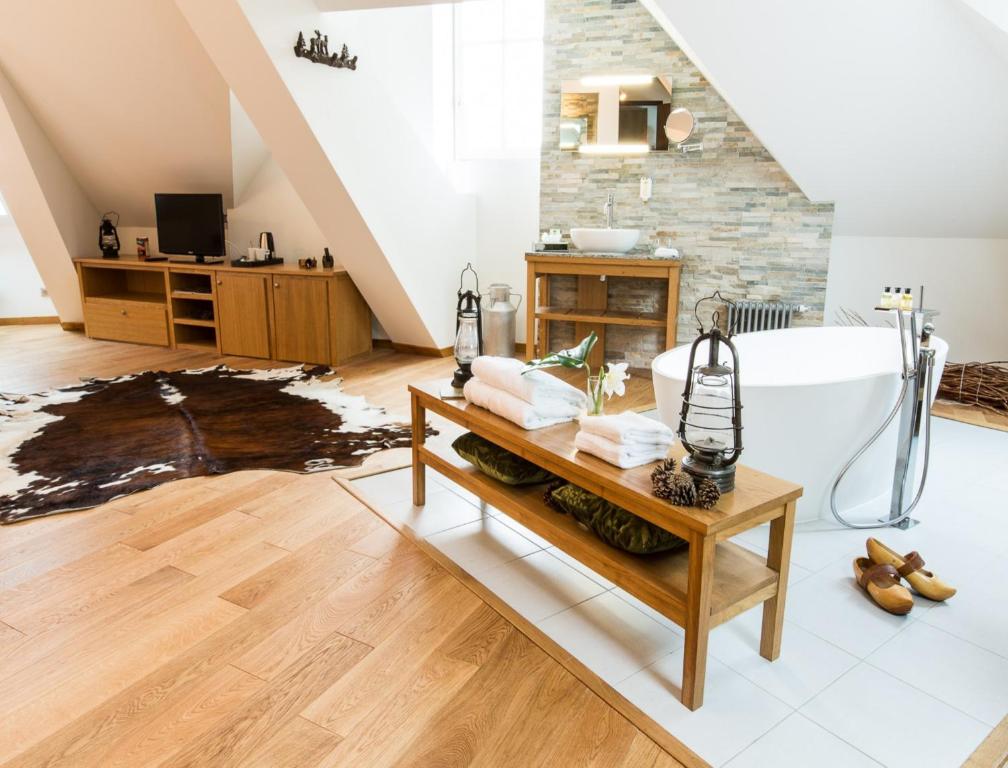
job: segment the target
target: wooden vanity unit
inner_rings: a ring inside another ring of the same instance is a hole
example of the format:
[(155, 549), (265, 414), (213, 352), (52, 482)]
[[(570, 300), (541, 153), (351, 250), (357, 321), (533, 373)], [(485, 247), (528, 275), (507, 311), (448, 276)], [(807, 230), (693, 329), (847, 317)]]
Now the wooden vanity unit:
[[(593, 368), (602, 362), (605, 346), (605, 329), (607, 325), (617, 325), (664, 329), (667, 347), (674, 346), (676, 337), (681, 262), (677, 260), (617, 256), (594, 256), (563, 252), (535, 252), (526, 254), (527, 270), (527, 337), (535, 342), (526, 345), (526, 354), (529, 360), (549, 353), (549, 320), (575, 322), (575, 337), (581, 339), (594, 330), (599, 340), (589, 361)], [(668, 301), (666, 312), (628, 312), (608, 309), (607, 277), (626, 277), (652, 279), (667, 284)], [(577, 307), (549, 306), (549, 280), (551, 275), (577, 276)]]
[(297, 362), (335, 365), (371, 350), (371, 311), (344, 269), (304, 270), (288, 264), (243, 269), (224, 264), (188, 264), (165, 262), (145, 262), (126, 256), (117, 259), (83, 258), (75, 260), (81, 292), (86, 334), (92, 338), (213, 351), (219, 354)]

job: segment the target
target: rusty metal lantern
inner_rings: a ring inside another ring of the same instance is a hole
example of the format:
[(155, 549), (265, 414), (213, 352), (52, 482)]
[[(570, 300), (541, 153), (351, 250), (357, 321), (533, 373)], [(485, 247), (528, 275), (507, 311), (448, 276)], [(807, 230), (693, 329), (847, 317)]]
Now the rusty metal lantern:
[[(455, 371), (451, 384), (454, 389), (461, 389), (472, 376), (471, 363), (483, 352), (482, 321), (478, 277), (470, 262), (461, 273), (456, 311), (456, 338), (454, 346), (454, 355), (459, 367)], [(466, 272), (471, 272), (475, 282), (475, 290), (463, 290)]]
[[(705, 331), (698, 313), (700, 303), (717, 298), (731, 304), (717, 292), (711, 296), (700, 299), (694, 309), (700, 332), (691, 347), (678, 432), (678, 436), (689, 455), (683, 459), (682, 469), (696, 478), (711, 479), (723, 493), (734, 489), (735, 465), (742, 451), (742, 407), (740, 390), (738, 353), (731, 340), (732, 328), (725, 335), (719, 327), (717, 310), (712, 314), (710, 331)], [(697, 362), (698, 351), (703, 342), (707, 343), (706, 359)]]

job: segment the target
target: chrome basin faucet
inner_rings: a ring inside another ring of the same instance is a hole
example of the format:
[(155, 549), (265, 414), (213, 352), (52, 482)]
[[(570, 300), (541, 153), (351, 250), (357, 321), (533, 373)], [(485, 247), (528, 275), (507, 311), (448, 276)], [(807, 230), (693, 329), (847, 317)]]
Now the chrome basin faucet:
[(607, 229), (613, 229), (614, 209), (614, 192), (610, 191), (607, 196), (607, 201), (602, 209), (605, 217)]

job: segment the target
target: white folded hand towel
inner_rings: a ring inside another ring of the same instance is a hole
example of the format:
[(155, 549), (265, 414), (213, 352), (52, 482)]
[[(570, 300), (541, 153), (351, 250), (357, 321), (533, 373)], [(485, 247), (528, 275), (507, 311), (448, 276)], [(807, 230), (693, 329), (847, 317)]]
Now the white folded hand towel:
[(668, 445), (650, 445), (634, 446), (617, 443), (598, 435), (580, 430), (575, 437), (575, 447), (580, 451), (588, 453), (623, 469), (627, 469), (663, 459), (668, 455)]
[(516, 397), (534, 405), (560, 400), (574, 404), (583, 409), (588, 401), (585, 392), (542, 370), (535, 370), (522, 374), (525, 365), (520, 361), (512, 358), (488, 356), (479, 356), (472, 364), (472, 371), (475, 376), (490, 385), (510, 393)]
[(582, 431), (606, 438), (616, 443), (629, 445), (670, 446), (675, 442), (676, 436), (672, 429), (661, 422), (630, 411), (615, 415), (591, 416), (584, 415), (580, 419), (580, 427)]
[(466, 400), (510, 421), (527, 430), (531, 430), (575, 420), (581, 411), (578, 406), (558, 400), (544, 400), (538, 405), (533, 405), (504, 390), (496, 388), (478, 378), (473, 377), (465, 385), (463, 391)]

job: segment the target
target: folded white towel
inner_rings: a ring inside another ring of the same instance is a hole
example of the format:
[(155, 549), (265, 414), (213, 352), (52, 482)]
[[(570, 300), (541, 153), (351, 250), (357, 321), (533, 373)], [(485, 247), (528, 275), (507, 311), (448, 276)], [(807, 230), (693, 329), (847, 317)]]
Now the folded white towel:
[(575, 437), (575, 447), (580, 451), (586, 452), (620, 468), (627, 469), (663, 459), (668, 455), (668, 445), (630, 446), (614, 442), (601, 436), (580, 430)]
[(581, 411), (578, 406), (558, 400), (544, 400), (538, 405), (533, 405), (510, 393), (492, 386), (478, 378), (474, 377), (465, 384), (463, 392), (467, 401), (487, 409), (527, 430), (536, 429), (574, 420)]
[(489, 385), (508, 392), (516, 397), (534, 405), (547, 404), (557, 400), (571, 403), (583, 409), (588, 401), (585, 392), (542, 370), (534, 370), (522, 375), (524, 365), (521, 361), (512, 358), (488, 356), (479, 356), (472, 364), (472, 371), (474, 375)]
[(672, 429), (663, 423), (631, 411), (615, 415), (591, 416), (585, 415), (580, 418), (580, 427), (583, 431), (606, 438), (616, 443), (631, 445), (670, 446), (675, 443), (676, 436)]

